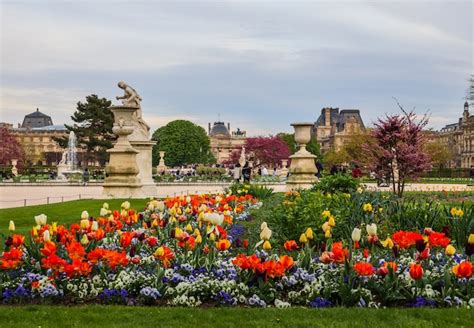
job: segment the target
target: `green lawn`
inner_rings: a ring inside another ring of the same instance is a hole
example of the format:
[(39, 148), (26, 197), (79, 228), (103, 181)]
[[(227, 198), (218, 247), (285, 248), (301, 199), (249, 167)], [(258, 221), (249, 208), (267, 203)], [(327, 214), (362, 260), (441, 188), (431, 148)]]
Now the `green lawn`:
[[(119, 209), (121, 204), (125, 200), (113, 199), (107, 200), (81, 200), (45, 205), (41, 205), (4, 209), (0, 209), (0, 232), (5, 232), (8, 228), (9, 221), (14, 220), (17, 233), (25, 233), (35, 225), (34, 216), (43, 213), (48, 216), (48, 222), (57, 222), (61, 224), (79, 223), (82, 211), (87, 210), (91, 216), (98, 216), (103, 203), (107, 202), (112, 210)], [(137, 210), (142, 210), (148, 199), (130, 199), (132, 207)]]
[(78, 306), (74, 307), (56, 306), (1, 306), (0, 311), (0, 327), (143, 327), (147, 326), (154, 327), (257, 327), (356, 327), (370, 328), (375, 327), (409, 327), (413, 328), (420, 327), (426, 328), (433, 327), (472, 327), (474, 320), (474, 311), (467, 309), (349, 309), (342, 308), (318, 309), (292, 308), (288, 309), (204, 308), (127, 307), (121, 306)]

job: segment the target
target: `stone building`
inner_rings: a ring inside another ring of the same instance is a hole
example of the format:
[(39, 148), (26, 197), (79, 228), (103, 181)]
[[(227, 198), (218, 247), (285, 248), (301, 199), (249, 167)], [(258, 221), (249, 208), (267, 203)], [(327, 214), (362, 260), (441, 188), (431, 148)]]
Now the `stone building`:
[(321, 113), (314, 125), (313, 132), (321, 148), (321, 152), (325, 153), (331, 150), (339, 151), (347, 140), (351, 139), (351, 135), (363, 133), (365, 132), (365, 127), (358, 109), (345, 109), (339, 110), (339, 108), (332, 108), (329, 107), (321, 109)]
[(56, 165), (61, 159), (63, 150), (53, 139), (53, 137), (62, 137), (67, 135), (69, 133), (63, 125), (54, 125), (51, 117), (38, 110), (25, 116), (21, 125), (19, 123), (17, 128), (14, 128), (12, 124), (6, 123), (2, 123), (3, 126), (9, 128), (11, 132), (22, 146), (28, 161), (35, 165)]
[(235, 131), (231, 131), (229, 122), (226, 127), (224, 122), (219, 121), (214, 123), (211, 128), (211, 123), (208, 124), (208, 136), (209, 134), (211, 152), (212, 152), (218, 163), (223, 163), (229, 160), (233, 151), (240, 150), (245, 143), (246, 137), (246, 132), (239, 129)]
[(464, 105), (464, 109), (462, 117), (455, 123), (449, 124), (442, 128), (439, 132), (438, 137), (440, 142), (453, 152), (453, 160), (448, 163), (448, 167), (453, 168), (469, 168), (474, 165), (474, 115), (469, 114), (469, 105), (467, 100)]

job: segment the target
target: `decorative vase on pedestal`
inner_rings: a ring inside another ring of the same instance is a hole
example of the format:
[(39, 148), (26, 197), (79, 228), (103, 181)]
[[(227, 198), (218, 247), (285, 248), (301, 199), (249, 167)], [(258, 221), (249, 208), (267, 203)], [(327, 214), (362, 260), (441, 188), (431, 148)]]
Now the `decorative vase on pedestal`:
[(166, 172), (167, 168), (164, 160), (165, 152), (166, 151), (159, 151), (159, 154), (160, 158), (159, 163), (157, 167), (157, 175), (159, 175), (163, 173), (161, 172)]
[(286, 178), (288, 174), (288, 170), (289, 172), (287, 165), (288, 167), (288, 161), (287, 159), (283, 159), (282, 162), (282, 168), (280, 169), (278, 174), (280, 178)]
[(309, 189), (317, 180), (315, 175), (317, 171), (315, 163), (316, 156), (306, 150), (306, 145), (311, 141), (311, 128), (313, 127), (313, 123), (293, 123), (292, 125), (295, 130), (295, 140), (299, 148), (299, 150), (294, 154), (290, 156), (291, 161), (290, 170), (290, 175), (286, 183), (286, 190)]
[(103, 187), (103, 194), (114, 197), (121, 198), (129, 198), (133, 197), (140, 198), (144, 197), (141, 189), (142, 185), (138, 176), (139, 170), (136, 157), (139, 152), (133, 148), (127, 137), (134, 132), (134, 127), (132, 123), (133, 114), (139, 109), (135, 107), (113, 106), (110, 109), (114, 116), (114, 123), (112, 131), (118, 136), (118, 138), (113, 148), (106, 151), (110, 154), (109, 162), (105, 170), (107, 174)]

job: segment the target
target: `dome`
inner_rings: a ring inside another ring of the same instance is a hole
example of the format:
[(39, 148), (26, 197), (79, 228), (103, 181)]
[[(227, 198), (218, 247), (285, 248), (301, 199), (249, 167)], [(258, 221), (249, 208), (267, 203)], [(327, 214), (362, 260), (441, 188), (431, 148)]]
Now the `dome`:
[(214, 122), (214, 124), (209, 134), (211, 137), (222, 136), (226, 137), (230, 137), (230, 135), (229, 131), (225, 125), (224, 122)]
[(38, 107), (36, 111), (25, 116), (21, 127), (24, 128), (37, 128), (54, 125), (53, 124), (51, 117), (39, 111)]

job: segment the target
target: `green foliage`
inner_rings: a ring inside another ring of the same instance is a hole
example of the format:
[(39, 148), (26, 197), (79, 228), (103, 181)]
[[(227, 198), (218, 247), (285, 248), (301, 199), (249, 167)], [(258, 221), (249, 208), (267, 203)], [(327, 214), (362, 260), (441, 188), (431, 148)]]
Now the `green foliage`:
[(333, 193), (337, 192), (350, 193), (355, 192), (359, 186), (359, 181), (351, 176), (346, 174), (338, 173), (339, 174), (323, 176), (318, 183), (314, 184), (313, 190), (318, 191), (325, 193)]
[[(291, 154), (293, 154), (297, 151), (297, 147), (296, 143), (294, 139), (294, 134), (284, 133), (279, 133), (277, 136), (279, 137), (287, 143), (290, 150)], [(317, 156), (318, 160), (322, 158), (320, 150), (320, 146), (315, 137), (312, 137), (310, 142), (307, 144), (306, 149), (311, 153)]]
[[(104, 163), (108, 156), (106, 150), (112, 147), (112, 143), (116, 138), (112, 131), (114, 119), (113, 114), (109, 109), (112, 103), (105, 98), (99, 98), (97, 95), (93, 94), (86, 97), (86, 102), (77, 102), (77, 108), (71, 118), (75, 123), (72, 125), (65, 125), (68, 131), (74, 131), (77, 139), (78, 146), (86, 150), (86, 156), (90, 156), (94, 159)], [(58, 138), (52, 138), (62, 147), (67, 149), (68, 140), (68, 136)]]
[(153, 166), (157, 166), (159, 159), (159, 151), (165, 151), (165, 164), (172, 167), (199, 163), (206, 164), (215, 162), (215, 158), (210, 151), (210, 144), (208, 136), (203, 128), (189, 121), (183, 120), (175, 120), (158, 129), (153, 134), (152, 139), (158, 143), (153, 147)]
[(238, 195), (242, 195), (249, 194), (253, 196), (259, 200), (265, 200), (272, 196), (274, 190), (263, 185), (255, 184), (251, 184), (233, 183), (228, 189), (227, 191), (233, 194)]

